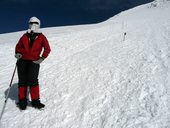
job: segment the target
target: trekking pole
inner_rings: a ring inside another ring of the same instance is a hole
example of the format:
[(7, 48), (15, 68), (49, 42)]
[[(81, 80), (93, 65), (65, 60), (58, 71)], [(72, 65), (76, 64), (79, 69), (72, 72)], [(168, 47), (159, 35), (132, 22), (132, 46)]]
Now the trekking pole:
[(17, 65), (15, 65), (15, 66), (12, 77), (10, 83), (7, 94), (5, 99), (3, 108), (1, 112), (0, 119), (0, 123), (1, 125), (1, 120), (6, 106), (8, 98), (12, 84), (14, 76), (16, 71)]

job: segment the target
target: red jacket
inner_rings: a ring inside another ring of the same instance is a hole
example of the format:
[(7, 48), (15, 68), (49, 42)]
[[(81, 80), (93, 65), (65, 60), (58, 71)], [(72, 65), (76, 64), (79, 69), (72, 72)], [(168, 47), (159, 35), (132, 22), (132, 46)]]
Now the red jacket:
[(22, 58), (20, 59), (27, 60), (32, 60), (32, 61), (37, 60), (40, 58), (40, 54), (41, 54), (43, 48), (43, 50), (42, 57), (45, 58), (47, 57), (51, 50), (47, 39), (46, 38), (41, 32), (36, 39), (34, 41), (32, 47), (30, 47), (30, 43), (28, 35), (27, 34), (29, 33), (25, 33), (20, 39), (16, 46), (15, 51), (16, 53), (20, 53), (22, 54)]

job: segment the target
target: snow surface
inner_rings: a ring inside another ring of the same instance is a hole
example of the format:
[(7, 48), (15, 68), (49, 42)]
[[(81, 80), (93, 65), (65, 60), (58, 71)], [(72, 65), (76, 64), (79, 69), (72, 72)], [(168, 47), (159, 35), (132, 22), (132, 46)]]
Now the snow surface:
[[(62, 27), (46, 28), (42, 29), (43, 33), (48, 37), (52, 50), (50, 56), (41, 65), (41, 69), (39, 78), (41, 95), (41, 101), (46, 104), (46, 108), (42, 112), (31, 107), (24, 111), (20, 111), (16, 106), (17, 98), (17, 75), (15, 75), (8, 101), (4, 112), (1, 118), (0, 123), (0, 128), (170, 128), (170, 14), (170, 1), (162, 0), (164, 1), (157, 1), (128, 10), (117, 15), (102, 23), (90, 25), (86, 25)], [(14, 51), (16, 43), (25, 31), (6, 34), (0, 34), (0, 112), (1, 112), (15, 65)]]

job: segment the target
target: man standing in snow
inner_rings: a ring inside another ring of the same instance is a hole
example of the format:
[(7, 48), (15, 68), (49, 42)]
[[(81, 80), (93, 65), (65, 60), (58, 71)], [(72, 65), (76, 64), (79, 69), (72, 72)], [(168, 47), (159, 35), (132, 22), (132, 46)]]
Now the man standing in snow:
[[(40, 65), (41, 62), (47, 57), (51, 50), (47, 39), (46, 38), (40, 31), (40, 21), (39, 19), (35, 17), (31, 17), (29, 21), (29, 28), (27, 32), (22, 36), (16, 46), (15, 51), (15, 56), (17, 59), (17, 68), (19, 81), (18, 84), (18, 91), (19, 107), (21, 110), (25, 110), (27, 106), (27, 89), (28, 85), (30, 89), (31, 101), (32, 99), (31, 103), (33, 107), (40, 109), (46, 106), (40, 102), (39, 87), (38, 77)], [(42, 56), (41, 54), (42, 48), (43, 49)]]

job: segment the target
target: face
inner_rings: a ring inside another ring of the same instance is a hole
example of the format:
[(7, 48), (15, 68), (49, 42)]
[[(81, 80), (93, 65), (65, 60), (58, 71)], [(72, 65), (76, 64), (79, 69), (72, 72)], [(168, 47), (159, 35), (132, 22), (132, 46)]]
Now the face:
[(36, 29), (37, 31), (40, 27), (39, 23), (37, 22), (30, 22), (29, 25), (29, 29), (31, 29), (31, 30), (36, 32)]

